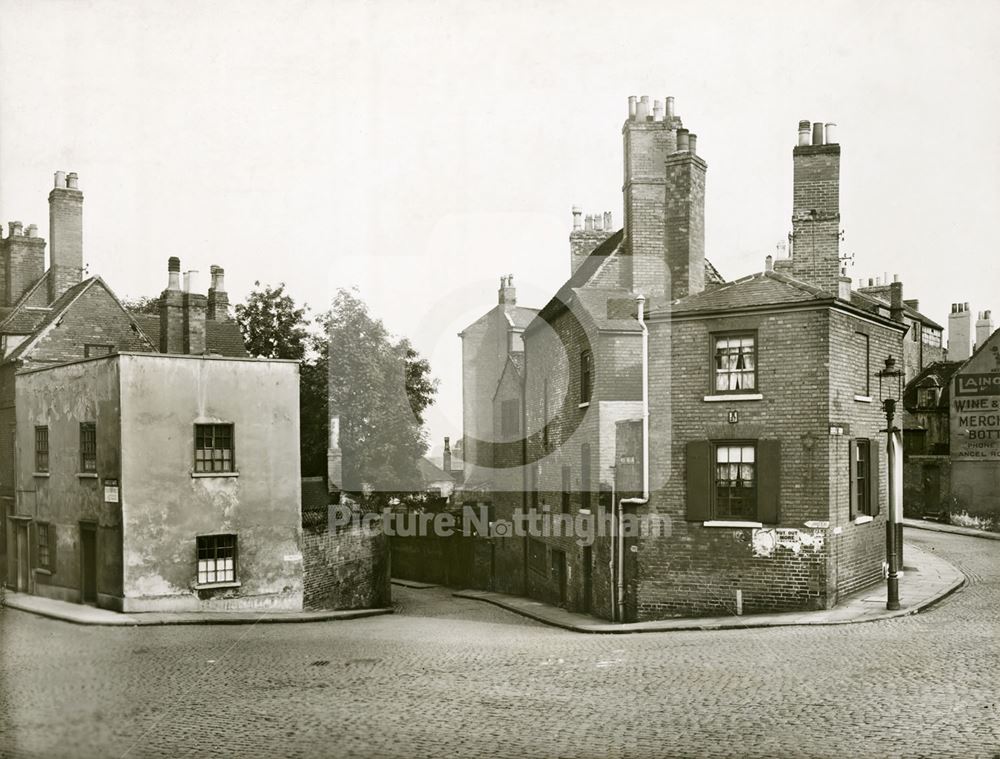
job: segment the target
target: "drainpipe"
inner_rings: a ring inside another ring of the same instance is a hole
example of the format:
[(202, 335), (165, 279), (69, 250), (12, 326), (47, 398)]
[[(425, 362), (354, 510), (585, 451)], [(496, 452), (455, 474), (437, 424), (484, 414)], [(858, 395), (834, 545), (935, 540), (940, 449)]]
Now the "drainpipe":
[(610, 521), (611, 530), (609, 550), (610, 557), (609, 562), (609, 579), (611, 594), (611, 610), (612, 622), (616, 621), (617, 611), (616, 596), (615, 589), (616, 585), (615, 580), (615, 546), (617, 539), (615, 523), (616, 522), (615, 489), (616, 467), (612, 465), (612, 476), (610, 500), (610, 507), (612, 519)]
[(643, 447), (642, 468), (643, 494), (641, 498), (631, 498), (621, 499), (618, 504), (618, 537), (619, 553), (617, 582), (618, 586), (618, 622), (624, 622), (624, 547), (623, 520), (624, 504), (642, 505), (648, 503), (649, 496), (649, 423), (648, 378), (648, 330), (644, 317), (645, 297), (640, 293), (636, 299), (638, 307), (637, 311), (639, 324), (642, 330), (642, 443)]

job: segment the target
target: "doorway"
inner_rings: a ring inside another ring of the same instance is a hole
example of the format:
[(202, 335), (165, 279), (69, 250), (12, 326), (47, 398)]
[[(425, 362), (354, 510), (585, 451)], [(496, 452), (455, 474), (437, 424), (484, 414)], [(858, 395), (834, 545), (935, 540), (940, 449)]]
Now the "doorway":
[(924, 515), (940, 516), (941, 508), (941, 500), (940, 496), (941, 484), (940, 466), (936, 465), (926, 465), (923, 470), (923, 491)]
[(565, 605), (567, 601), (567, 585), (566, 556), (565, 552), (560, 550), (551, 550), (551, 565), (552, 573), (557, 577), (559, 596), (559, 605)]
[(585, 546), (582, 553), (583, 571), (583, 590), (582, 609), (583, 613), (590, 613), (592, 609), (592, 550), (591, 546)]
[(31, 592), (29, 582), (30, 576), (29, 542), (28, 538), (29, 530), (29, 522), (22, 520), (13, 520), (15, 535), (15, 562), (16, 566), (15, 577), (15, 591), (23, 593)]
[(97, 605), (97, 528), (95, 523), (80, 523), (81, 551), (81, 603)]

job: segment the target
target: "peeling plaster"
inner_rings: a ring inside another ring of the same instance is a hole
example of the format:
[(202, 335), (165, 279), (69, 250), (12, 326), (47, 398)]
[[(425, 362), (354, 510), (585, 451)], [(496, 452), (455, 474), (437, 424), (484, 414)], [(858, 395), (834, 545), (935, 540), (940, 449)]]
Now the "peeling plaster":
[(820, 550), (824, 545), (825, 537), (822, 531), (818, 530), (807, 532), (796, 529), (780, 528), (762, 528), (752, 530), (752, 550), (755, 557), (769, 558), (780, 548), (791, 550), (795, 554), (799, 554), (805, 549)]

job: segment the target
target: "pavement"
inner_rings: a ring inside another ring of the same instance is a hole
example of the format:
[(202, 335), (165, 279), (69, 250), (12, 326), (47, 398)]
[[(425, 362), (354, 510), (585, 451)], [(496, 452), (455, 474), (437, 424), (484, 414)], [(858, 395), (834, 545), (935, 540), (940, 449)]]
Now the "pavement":
[(550, 758), (677, 759), (856, 759), (995, 759), (1000, 751), (1000, 543), (953, 534), (907, 529), (911, 546), (943, 559), (967, 576), (964, 587), (918, 614), (854, 625), (812, 625), (615, 635), (583, 635), (547, 625), (493, 605), (452, 596), (450, 589), (392, 587), (395, 613), (338, 624), (105, 627), (67, 624), (10, 608), (0, 609), (0, 758), (21, 759), (56, 757), (150, 759), (201, 756), (423, 759), (446, 756), (462, 759)]
[(70, 603), (34, 595), (4, 590), (4, 606), (49, 618), (84, 625), (115, 626), (255, 624), (320, 622), (356, 619), (392, 613), (392, 608), (331, 611), (276, 612), (196, 612), (174, 613), (151, 612), (127, 614), (82, 604)]
[(612, 634), (693, 630), (739, 629), (799, 625), (842, 625), (894, 618), (917, 613), (953, 593), (965, 583), (965, 576), (947, 561), (910, 543), (904, 543), (904, 569), (899, 580), (900, 610), (886, 610), (886, 586), (884, 582), (848, 596), (832, 609), (783, 613), (686, 618), (630, 623), (614, 623), (591, 616), (573, 612), (529, 598), (479, 590), (464, 590), (454, 593), (456, 597), (487, 602), (544, 623), (580, 633)]
[(993, 540), (1000, 540), (1000, 533), (993, 532), (939, 523), (934, 521), (905, 518), (902, 520), (904, 527), (947, 533)]

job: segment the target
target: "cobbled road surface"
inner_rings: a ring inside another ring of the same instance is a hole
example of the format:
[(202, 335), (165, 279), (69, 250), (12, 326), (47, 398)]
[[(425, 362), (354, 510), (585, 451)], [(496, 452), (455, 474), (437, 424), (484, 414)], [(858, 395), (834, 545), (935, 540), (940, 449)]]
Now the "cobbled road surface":
[(907, 538), (953, 562), (969, 577), (968, 586), (921, 614), (895, 620), (843, 626), (680, 632), (613, 636), (577, 634), (543, 626), (487, 604), (452, 598), (446, 589), (411, 590), (393, 586), (398, 614), (354, 621), (283, 625), (110, 628), (76, 626), (5, 608), (0, 613), (0, 756), (22, 757), (700, 757), (1000, 757), (1000, 645), (1000, 541), (907, 530)]

